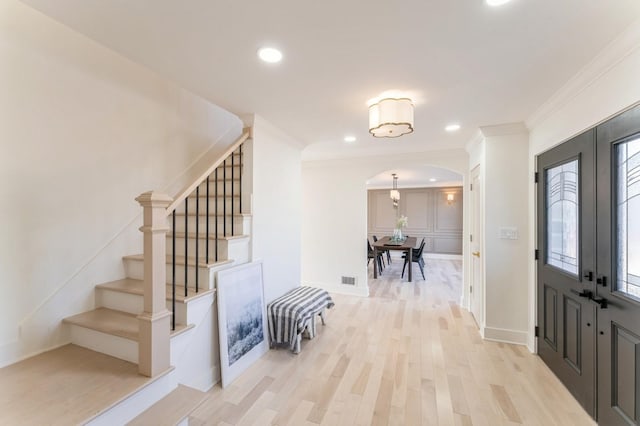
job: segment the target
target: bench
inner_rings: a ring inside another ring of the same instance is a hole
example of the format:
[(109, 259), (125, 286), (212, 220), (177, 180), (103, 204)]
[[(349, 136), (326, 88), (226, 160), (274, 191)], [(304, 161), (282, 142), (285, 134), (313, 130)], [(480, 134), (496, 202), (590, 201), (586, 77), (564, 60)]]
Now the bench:
[(296, 354), (300, 352), (301, 339), (303, 334), (310, 339), (314, 338), (316, 334), (315, 316), (320, 315), (323, 325), (325, 324), (324, 315), (324, 309), (334, 307), (333, 300), (326, 290), (305, 286), (301, 286), (270, 302), (267, 307), (270, 348), (278, 344), (288, 343), (291, 350)]

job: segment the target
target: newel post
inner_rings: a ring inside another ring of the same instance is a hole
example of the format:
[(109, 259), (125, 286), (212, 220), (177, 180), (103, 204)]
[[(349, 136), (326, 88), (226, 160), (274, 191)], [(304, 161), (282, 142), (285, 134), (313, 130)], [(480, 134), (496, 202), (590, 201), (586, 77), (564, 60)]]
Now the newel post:
[(142, 314), (138, 316), (139, 324), (139, 373), (146, 376), (153, 377), (167, 370), (170, 366), (170, 318), (171, 314), (166, 307), (166, 234), (169, 230), (167, 223), (166, 208), (172, 202), (172, 198), (165, 194), (150, 191), (142, 194), (136, 199), (143, 208), (143, 225), (140, 229), (144, 235), (144, 309)]

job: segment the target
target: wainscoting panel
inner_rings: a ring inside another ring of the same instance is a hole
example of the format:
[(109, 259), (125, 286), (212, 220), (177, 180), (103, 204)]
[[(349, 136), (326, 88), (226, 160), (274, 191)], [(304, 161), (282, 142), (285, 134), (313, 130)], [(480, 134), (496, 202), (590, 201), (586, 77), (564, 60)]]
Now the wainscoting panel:
[[(425, 237), (425, 252), (448, 254), (462, 254), (462, 216), (463, 208), (462, 187), (445, 187), (441, 188), (420, 188), (400, 189), (400, 200), (397, 213), (390, 198), (388, 189), (368, 191), (368, 235), (370, 239), (374, 234), (379, 238), (388, 235), (392, 235), (396, 220), (396, 215), (404, 215), (408, 217), (408, 226), (403, 232), (407, 235), (418, 237), (418, 241)], [(447, 198), (447, 194), (453, 194), (453, 201), (449, 202)]]

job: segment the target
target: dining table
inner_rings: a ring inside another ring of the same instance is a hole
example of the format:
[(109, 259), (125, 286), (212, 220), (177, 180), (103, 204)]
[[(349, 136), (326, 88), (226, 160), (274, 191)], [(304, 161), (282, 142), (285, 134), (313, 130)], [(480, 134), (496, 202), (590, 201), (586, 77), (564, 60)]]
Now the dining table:
[[(407, 255), (407, 259), (409, 267), (408, 270), (408, 282), (412, 282), (412, 258), (413, 250), (417, 243), (417, 237), (405, 237), (405, 239), (401, 241), (396, 241), (391, 238), (393, 237), (386, 236), (373, 243), (374, 259), (378, 260), (379, 251), (388, 250), (393, 250), (404, 251)], [(374, 279), (377, 279), (378, 275), (377, 267), (374, 266)]]

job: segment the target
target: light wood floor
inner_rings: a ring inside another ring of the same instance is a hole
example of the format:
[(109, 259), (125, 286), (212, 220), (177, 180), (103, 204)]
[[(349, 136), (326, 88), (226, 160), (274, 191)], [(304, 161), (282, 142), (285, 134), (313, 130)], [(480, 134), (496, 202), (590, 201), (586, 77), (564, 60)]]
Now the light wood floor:
[(416, 264), (413, 283), (399, 280), (402, 263), (398, 258), (378, 280), (370, 279), (371, 297), (365, 298), (333, 295), (336, 306), (327, 312), (327, 325), (318, 327), (318, 336), (312, 341), (303, 340), (301, 355), (294, 355), (285, 349), (271, 350), (230, 386), (223, 390), (216, 385), (205, 402), (190, 415), (190, 425), (315, 425), (513, 425), (589, 425), (594, 423), (538, 357), (529, 353), (524, 347), (481, 340), (472, 316), (458, 305), (461, 277), (461, 260), (426, 260), (427, 281), (423, 281)]

